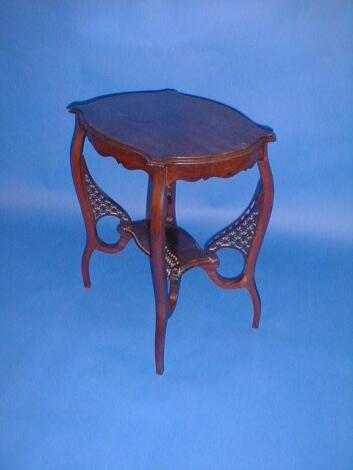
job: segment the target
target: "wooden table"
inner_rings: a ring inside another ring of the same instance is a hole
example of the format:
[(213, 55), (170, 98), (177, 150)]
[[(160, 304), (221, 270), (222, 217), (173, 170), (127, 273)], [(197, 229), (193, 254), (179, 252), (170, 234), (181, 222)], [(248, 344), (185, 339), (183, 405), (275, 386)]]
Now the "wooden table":
[[(218, 286), (228, 289), (246, 288), (250, 293), (253, 304), (253, 328), (259, 327), (261, 304), (254, 277), (256, 261), (271, 213), (273, 200), (273, 182), (267, 154), (267, 143), (275, 141), (275, 136), (271, 128), (258, 125), (233, 108), (211, 100), (167, 89), (163, 90), (112, 94), (70, 104), (68, 110), (76, 115), (76, 123), (71, 149), (72, 174), (86, 227), (87, 237), (82, 262), (82, 274), (85, 287), (90, 287), (89, 263), (92, 252), (98, 250), (108, 253), (119, 253), (132, 238), (141, 250), (150, 256), (156, 308), (155, 359), (157, 373), (162, 374), (164, 370), (164, 353), (167, 322), (176, 306), (181, 278), (184, 272), (193, 267), (201, 267)], [(177, 225), (175, 209), (176, 185), (177, 180), (193, 181), (215, 177), (227, 178), (252, 167), (256, 162), (261, 175), (254, 195), (246, 209), (235, 221), (209, 239), (203, 249), (192, 236)], [(128, 170), (144, 170), (149, 176), (146, 217), (143, 221), (132, 221), (126, 211), (97, 185), (87, 167), (83, 153), (84, 143), (86, 136), (100, 155), (113, 157)], [(232, 278), (225, 278), (218, 272), (219, 262), (216, 251), (229, 246), (240, 251), (244, 257), (244, 267), (240, 274)], [(120, 237), (116, 244), (108, 244), (100, 239), (96, 227), (98, 220), (106, 216), (114, 216), (120, 219), (119, 231)]]

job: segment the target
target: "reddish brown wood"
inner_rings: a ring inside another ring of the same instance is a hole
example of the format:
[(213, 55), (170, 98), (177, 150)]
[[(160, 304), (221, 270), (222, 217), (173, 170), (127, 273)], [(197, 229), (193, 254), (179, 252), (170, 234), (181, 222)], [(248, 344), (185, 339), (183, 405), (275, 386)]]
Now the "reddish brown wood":
[[(178, 261), (178, 266), (171, 273), (169, 277), (175, 279), (179, 278), (184, 273), (188, 270), (194, 267), (203, 267), (207, 265), (213, 266), (216, 262), (217, 256), (212, 253), (207, 254), (199, 245), (193, 237), (185, 230), (175, 225), (165, 222), (165, 244), (171, 253), (175, 254)], [(150, 223), (147, 219), (130, 224), (125, 230), (134, 237), (135, 241), (142, 251), (149, 255), (151, 254), (150, 231)]]
[(152, 167), (159, 166), (166, 168), (168, 185), (179, 179), (192, 180), (214, 176), (228, 177), (250, 167), (260, 158), (261, 150), (264, 144), (276, 140), (272, 129), (258, 125), (233, 108), (217, 102), (171, 90), (162, 90), (151, 92), (122, 93), (95, 98), (84, 102), (73, 103), (68, 107), (69, 111), (78, 114), (88, 138), (101, 156), (111, 156), (129, 169), (141, 169), (150, 174)]
[(274, 137), (273, 131), (267, 127), (257, 125), (235, 109), (215, 101), (166, 89), (168, 90), (122, 93), (95, 98), (84, 102), (73, 103), (68, 107), (72, 111), (80, 113), (87, 132), (121, 146), (121, 150), (144, 157), (146, 161), (164, 162), (171, 161), (180, 161), (191, 158), (210, 158), (242, 151), (261, 140), (271, 141)]
[(116, 216), (122, 221), (119, 228), (120, 238), (116, 244), (108, 244), (101, 240), (97, 232), (96, 223), (104, 214), (95, 214), (91, 204), (85, 177), (89, 177), (93, 181), (86, 164), (83, 154), (83, 148), (85, 136), (85, 132), (77, 116), (76, 115), (75, 128), (71, 148), (71, 162), (72, 174), (82, 213), (85, 221), (86, 231), (86, 244), (83, 255), (81, 267), (84, 284), (87, 288), (91, 287), (91, 283), (89, 271), (89, 264), (92, 253), (96, 249), (108, 253), (118, 253), (125, 247), (130, 238), (129, 234), (123, 230), (131, 224), (130, 216), (102, 190), (94, 183), (102, 198), (110, 203), (115, 205), (123, 214), (123, 218)]
[(257, 228), (245, 266), (244, 275), (244, 284), (247, 288), (252, 298), (254, 310), (253, 324), (253, 328), (258, 328), (260, 319), (261, 309), (261, 302), (255, 280), (255, 267), (258, 254), (260, 250), (272, 211), (274, 190), (273, 179), (272, 174), (268, 160), (267, 149), (265, 146), (264, 153), (264, 158), (258, 161), (259, 168), (263, 185), (260, 204), (261, 211)]
[[(155, 359), (157, 373), (162, 374), (164, 370), (164, 352), (167, 321), (176, 307), (182, 273), (193, 267), (202, 267), (218, 286), (229, 289), (246, 288), (251, 296), (254, 310), (253, 327), (259, 326), (261, 304), (255, 281), (255, 265), (271, 213), (273, 198), (273, 182), (267, 154), (267, 143), (275, 140), (275, 135), (270, 128), (256, 124), (241, 113), (230, 107), (217, 102), (171, 90), (125, 93), (100, 97), (84, 102), (71, 104), (68, 109), (76, 115), (76, 124), (71, 150), (72, 174), (86, 226), (87, 239), (82, 264), (82, 270), (85, 287), (90, 287), (89, 268), (89, 259), (95, 249), (109, 253), (116, 253), (122, 250), (130, 239), (134, 239), (143, 252), (150, 256), (156, 308)], [(203, 250), (186, 230), (177, 226), (175, 209), (176, 189), (177, 180), (195, 181), (202, 178), (219, 177), (227, 178), (252, 167), (256, 162), (260, 172), (260, 181), (250, 205), (237, 220), (211, 238)], [(84, 137), (89, 139), (99, 154), (103, 156), (111, 156), (128, 169), (142, 169), (149, 175), (149, 181), (145, 220), (133, 222), (121, 206), (114, 201), (97, 186), (87, 168), (83, 154)], [(225, 278), (218, 273), (219, 260), (216, 253), (218, 249), (228, 246), (241, 251), (244, 256), (244, 270), (233, 278)], [(120, 239), (116, 244), (107, 244), (99, 238), (96, 228), (97, 221), (106, 215), (115, 215), (120, 221), (119, 229)]]
[[(271, 171), (268, 160), (267, 151), (264, 147), (263, 159), (258, 161), (258, 165), (260, 173), (260, 183), (257, 187), (253, 199), (245, 213), (248, 211), (252, 204), (258, 209), (259, 213), (257, 217), (255, 232), (250, 242), (250, 246), (244, 257), (245, 258), (244, 269), (239, 275), (232, 278), (227, 278), (221, 275), (217, 271), (218, 265), (204, 266), (210, 277), (218, 286), (229, 289), (247, 288), (251, 296), (253, 304), (253, 328), (258, 328), (261, 314), (261, 300), (256, 286), (255, 277), (255, 267), (257, 258), (266, 230), (271, 214), (273, 202), (273, 180)], [(231, 242), (221, 240), (221, 243), (217, 246), (215, 251), (221, 248), (230, 246), (234, 248)], [(242, 216), (234, 223), (235, 227), (240, 226)], [(212, 241), (220, 234), (217, 234), (210, 240)], [(228, 232), (233, 230), (229, 227)], [(224, 230), (228, 229), (223, 229), (220, 233), (221, 235)], [(210, 253), (209, 248), (206, 252)]]
[(166, 244), (165, 229), (166, 207), (166, 173), (164, 168), (158, 168), (152, 176), (151, 212), (150, 233), (151, 261), (151, 266), (153, 282), (155, 294), (156, 316), (155, 347), (155, 354), (156, 370), (158, 374), (163, 374), (164, 370), (164, 355), (165, 339), (168, 314), (167, 281), (166, 277), (165, 248)]

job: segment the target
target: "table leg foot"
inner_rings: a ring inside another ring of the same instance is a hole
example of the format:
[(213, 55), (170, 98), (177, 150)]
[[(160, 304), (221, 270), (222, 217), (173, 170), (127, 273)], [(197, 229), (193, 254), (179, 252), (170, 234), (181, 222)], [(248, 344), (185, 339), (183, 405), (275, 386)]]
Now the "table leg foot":
[(157, 308), (156, 315), (156, 319), (155, 342), (155, 359), (156, 373), (161, 376), (164, 372), (164, 362), (165, 340), (166, 334), (167, 320), (164, 306), (159, 307), (161, 308)]
[(261, 301), (257, 288), (255, 281), (253, 281), (247, 288), (252, 300), (253, 306), (253, 317), (252, 328), (258, 328), (259, 326), (261, 314)]
[(81, 266), (82, 276), (85, 289), (86, 288), (90, 288), (91, 286), (90, 273), (89, 269), (90, 261), (91, 256), (94, 250), (94, 246), (88, 244), (87, 243), (82, 257), (82, 262)]

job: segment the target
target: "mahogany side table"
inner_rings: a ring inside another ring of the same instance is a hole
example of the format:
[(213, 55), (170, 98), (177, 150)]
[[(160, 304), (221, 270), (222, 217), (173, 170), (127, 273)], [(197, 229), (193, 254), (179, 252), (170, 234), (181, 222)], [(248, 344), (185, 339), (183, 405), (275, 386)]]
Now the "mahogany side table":
[[(181, 278), (184, 272), (194, 267), (201, 267), (218, 286), (228, 289), (247, 288), (253, 301), (253, 329), (259, 326), (261, 304), (254, 277), (256, 261), (269, 220), (273, 202), (273, 181), (267, 154), (267, 143), (275, 141), (275, 135), (271, 128), (258, 125), (233, 108), (214, 101), (168, 89), (164, 90), (122, 93), (103, 96), (82, 102), (74, 102), (68, 106), (69, 111), (75, 114), (76, 122), (71, 149), (72, 175), (85, 223), (87, 236), (82, 261), (82, 274), (85, 287), (90, 287), (89, 263), (92, 252), (97, 250), (109, 253), (119, 253), (132, 238), (141, 250), (150, 256), (155, 297), (156, 317), (155, 340), (155, 361), (157, 374), (162, 374), (164, 370), (164, 353), (167, 322), (176, 306)], [(178, 180), (194, 181), (214, 177), (228, 178), (252, 167), (256, 163), (259, 168), (260, 178), (254, 195), (244, 212), (232, 223), (209, 239), (204, 248), (200, 247), (193, 237), (177, 224), (175, 210), (176, 184)], [(112, 156), (128, 170), (144, 170), (149, 176), (146, 217), (144, 221), (132, 221), (127, 212), (98, 186), (88, 170), (83, 153), (84, 143), (86, 136), (100, 156)], [(224, 277), (218, 272), (219, 262), (216, 251), (225, 247), (233, 248), (243, 253), (244, 263), (242, 272), (233, 278)], [(109, 244), (100, 239), (96, 227), (97, 221), (105, 216), (114, 216), (119, 219), (119, 241), (114, 244)]]

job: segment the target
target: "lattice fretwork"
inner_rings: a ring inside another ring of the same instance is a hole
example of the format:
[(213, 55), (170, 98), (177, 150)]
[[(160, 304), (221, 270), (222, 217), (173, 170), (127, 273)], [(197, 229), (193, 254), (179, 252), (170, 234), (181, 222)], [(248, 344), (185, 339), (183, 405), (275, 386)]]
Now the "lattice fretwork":
[(168, 278), (173, 277), (179, 277), (180, 273), (180, 264), (177, 256), (171, 252), (169, 248), (165, 245), (165, 255), (166, 273)]
[(115, 216), (119, 218), (123, 221), (127, 223), (131, 223), (131, 219), (124, 209), (103, 192), (96, 184), (93, 179), (87, 171), (84, 175), (84, 180), (93, 214), (96, 221), (105, 216)]
[(256, 190), (253, 198), (246, 210), (243, 213), (237, 220), (218, 233), (209, 240), (206, 246), (206, 250), (209, 252), (214, 252), (219, 249), (228, 247), (237, 249), (247, 256), (254, 238), (260, 214), (259, 197), (262, 187), (261, 181)]

